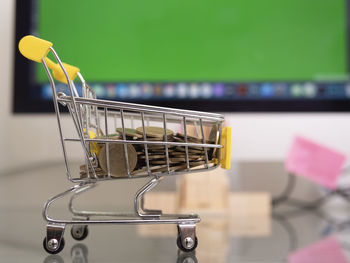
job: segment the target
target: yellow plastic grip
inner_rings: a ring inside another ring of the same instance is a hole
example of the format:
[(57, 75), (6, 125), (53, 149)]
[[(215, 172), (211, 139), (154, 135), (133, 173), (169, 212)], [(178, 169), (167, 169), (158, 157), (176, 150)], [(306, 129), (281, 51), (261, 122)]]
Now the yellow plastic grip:
[(46, 56), (53, 44), (50, 42), (36, 37), (31, 35), (30, 35), (23, 37), (18, 44), (19, 50), (23, 56), (33, 61), (41, 63), (42, 59), (46, 57)]
[[(53, 75), (56, 80), (61, 82), (67, 84), (67, 80), (62, 69), (58, 63), (55, 63), (48, 58), (45, 58), (45, 61), (47, 65), (52, 71)], [(64, 63), (62, 63), (64, 67), (68, 74), (70, 80), (74, 80), (76, 78), (77, 74), (80, 70), (80, 69), (74, 66)]]
[(232, 128), (230, 127), (224, 127), (222, 131), (221, 140), (221, 144), (223, 147), (221, 150), (221, 158), (220, 162), (221, 168), (228, 169), (230, 169), (231, 161), (231, 136)]
[[(92, 153), (96, 153), (98, 155), (100, 151), (100, 147), (97, 144), (97, 143), (90, 142), (90, 152)], [(92, 139), (96, 138), (97, 137), (95, 133), (91, 131), (88, 131), (89, 138)], [(83, 132), (84, 130), (84, 135), (86, 135), (86, 130), (84, 127)]]
[[(23, 56), (33, 61), (41, 63), (44, 57), (46, 63), (48, 67), (52, 70), (53, 76), (56, 80), (61, 82), (67, 84), (67, 80), (59, 64), (54, 62), (46, 57), (50, 49), (54, 45), (50, 42), (31, 35), (29, 35), (22, 38), (18, 44), (19, 50)], [(64, 63), (62, 63), (68, 74), (69, 79), (73, 81), (76, 77), (80, 69), (74, 66)]]

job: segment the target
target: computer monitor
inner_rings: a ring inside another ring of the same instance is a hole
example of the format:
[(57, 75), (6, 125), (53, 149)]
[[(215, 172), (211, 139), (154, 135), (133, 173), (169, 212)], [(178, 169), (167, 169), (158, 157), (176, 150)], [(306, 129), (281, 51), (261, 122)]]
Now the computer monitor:
[[(349, 0), (267, 0), (167, 1), (153, 0), (136, 2), (132, 1), (42, 0), (16, 0), (16, 44), (24, 35), (32, 34), (51, 41), (63, 61), (79, 67), (83, 75), (99, 98), (163, 106), (210, 111), (350, 111), (350, 87), (348, 79), (349, 63)], [(51, 89), (42, 67), (23, 58), (16, 48), (15, 55), (15, 73), (14, 112), (47, 112), (53, 110)]]

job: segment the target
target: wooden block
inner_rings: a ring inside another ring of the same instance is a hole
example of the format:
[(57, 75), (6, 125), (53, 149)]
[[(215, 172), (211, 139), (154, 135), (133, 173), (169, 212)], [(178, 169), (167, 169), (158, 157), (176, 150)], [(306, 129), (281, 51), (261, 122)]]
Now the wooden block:
[(229, 228), (230, 236), (241, 237), (251, 237), (266, 236), (270, 235), (271, 231), (271, 220), (270, 216), (252, 216), (248, 217), (238, 216), (230, 219)]
[[(176, 192), (153, 192), (155, 193), (150, 192), (145, 195), (145, 207), (149, 209), (159, 209), (163, 211), (163, 213), (170, 213), (172, 214), (177, 213), (175, 206), (176, 202)], [(140, 236), (161, 237), (172, 237), (170, 236), (177, 237), (177, 229), (176, 225), (170, 224), (156, 224), (152, 225), (137, 225), (137, 231)]]
[(220, 252), (225, 251), (227, 248), (229, 240), (229, 231), (228, 233), (229, 225), (229, 221), (225, 218), (214, 218), (210, 219), (202, 220), (197, 226), (197, 235), (200, 241), (201, 246), (201, 250), (207, 251), (212, 250)]
[(178, 201), (179, 209), (182, 210), (193, 209), (220, 211), (227, 209), (228, 205), (228, 197), (229, 195), (228, 188), (229, 190), (227, 174), (221, 169), (216, 169), (210, 172), (207, 172), (191, 174), (186, 174), (181, 178), (182, 182), (180, 182), (178, 192)]
[(239, 216), (262, 215), (271, 215), (271, 195), (267, 192), (237, 192), (229, 194), (229, 207), (230, 215), (234, 216), (241, 215)]
[(196, 251), (196, 255), (199, 262), (209, 263), (213, 262), (218, 263), (223, 262), (221, 263), (227, 262), (227, 258), (229, 247), (229, 222), (227, 217), (210, 217), (212, 218), (205, 217), (197, 226), (197, 234), (199, 241), (199, 245)]
[(138, 235), (145, 237), (172, 237), (176, 238), (177, 236), (177, 226), (172, 224), (155, 224), (151, 225), (147, 224), (144, 225), (140, 224), (142, 225), (137, 225), (137, 231)]
[(231, 236), (266, 236), (270, 234), (271, 230), (271, 198), (269, 193), (261, 192), (262, 193), (255, 192), (253, 193), (232, 193), (229, 198), (230, 202), (229, 207), (229, 231)]
[(159, 209), (163, 211), (163, 213), (170, 213), (172, 214), (177, 212), (176, 205), (176, 193), (174, 192), (150, 192), (145, 195), (145, 208), (150, 209), (155, 209), (159, 210)]

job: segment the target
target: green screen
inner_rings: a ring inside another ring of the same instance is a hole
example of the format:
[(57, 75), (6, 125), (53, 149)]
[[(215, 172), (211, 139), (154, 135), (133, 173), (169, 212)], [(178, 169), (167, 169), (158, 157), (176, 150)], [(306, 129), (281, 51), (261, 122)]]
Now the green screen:
[[(344, 76), (347, 72), (346, 31), (345, 0), (183, 0), (170, 1), (162, 0), (133, 1), (59, 0), (38, 0), (38, 35), (42, 38), (52, 41), (56, 50), (64, 62), (80, 67), (82, 73), (88, 81), (105, 82), (132, 81), (259, 81), (314, 80), (321, 76), (331, 77)], [(39, 81), (48, 81), (41, 69), (38, 74)]]

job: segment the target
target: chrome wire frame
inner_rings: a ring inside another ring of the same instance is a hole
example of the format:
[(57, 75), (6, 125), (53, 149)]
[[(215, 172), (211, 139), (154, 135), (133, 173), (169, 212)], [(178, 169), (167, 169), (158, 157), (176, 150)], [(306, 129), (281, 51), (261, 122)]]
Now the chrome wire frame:
[[(53, 78), (43, 58), (42, 63), (48, 76), (52, 89), (53, 100), (63, 154), (67, 178), (76, 185), (48, 200), (43, 208), (43, 216), (49, 225), (117, 223), (134, 224), (161, 223), (180, 224), (197, 223), (201, 219), (196, 215), (163, 214), (161, 210), (152, 210), (144, 208), (144, 195), (157, 185), (164, 176), (200, 172), (218, 168), (219, 162), (209, 164), (208, 149), (218, 150), (217, 160), (220, 160), (220, 149), (221, 127), (224, 119), (222, 115), (218, 114), (167, 108), (97, 99), (94, 90), (89, 87), (80, 73), (77, 74), (82, 84), (82, 91), (83, 97), (79, 97), (75, 85), (69, 78), (66, 70), (54, 49), (50, 48), (51, 52), (60, 66), (66, 78), (70, 95), (57, 92)], [(99, 181), (140, 178), (141, 177), (151, 177), (152, 179), (136, 192), (134, 199), (134, 213), (126, 213), (91, 211), (82, 211), (74, 208), (73, 203), (81, 194), (95, 187)], [(86, 173), (86, 178), (73, 178), (68, 163), (66, 142), (80, 142), (84, 153)], [(111, 177), (109, 161), (109, 147), (111, 143), (123, 144), (127, 171), (127, 177)], [(144, 174), (136, 175), (131, 172), (128, 156), (128, 144), (143, 145), (145, 150), (146, 170)], [(48, 210), (55, 201), (71, 194), (68, 208), (73, 215), (74, 220), (64, 220), (54, 219), (49, 216)], [(163, 172), (152, 172), (148, 150), (151, 145), (164, 145), (167, 171)], [(169, 159), (169, 150), (171, 146), (185, 147), (186, 167), (184, 171), (172, 171)], [(105, 176), (101, 178), (97, 176), (95, 169), (98, 161), (95, 153), (90, 150), (93, 143), (106, 145), (107, 172)], [(59, 103), (69, 109), (78, 137), (64, 137), (62, 127)], [(147, 140), (145, 128), (152, 121), (161, 122), (164, 129), (164, 141), (153, 141)], [(125, 118), (130, 119), (133, 128), (135, 120), (142, 124), (142, 140), (135, 141), (126, 139), (125, 126)], [(192, 169), (190, 165), (189, 150), (191, 146), (200, 147), (204, 149), (205, 164), (199, 168)], [(184, 142), (167, 141), (167, 125), (172, 122), (181, 124), (184, 134)], [(214, 144), (205, 142), (203, 128), (204, 124), (216, 125), (218, 133)], [(114, 120), (114, 129), (119, 119), (121, 123), (122, 133), (122, 139), (108, 139), (110, 120)], [(188, 138), (186, 126), (188, 122), (194, 122), (198, 137), (203, 139), (201, 143), (188, 142)], [(99, 135), (104, 134), (105, 138), (89, 138), (90, 130)], [(101, 218), (92, 220), (94, 216), (105, 217), (110, 215), (112, 219)], [(104, 130), (101, 126), (101, 120), (104, 125)]]

